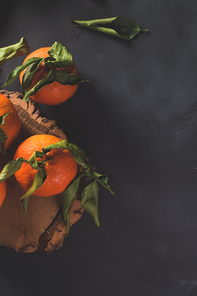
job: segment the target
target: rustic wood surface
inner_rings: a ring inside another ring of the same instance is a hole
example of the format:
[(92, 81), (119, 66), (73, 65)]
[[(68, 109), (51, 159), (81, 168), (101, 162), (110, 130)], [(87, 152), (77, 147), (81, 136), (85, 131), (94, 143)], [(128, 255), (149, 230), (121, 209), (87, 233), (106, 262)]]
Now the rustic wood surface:
[[(0, 210), (0, 245), (9, 247), (14, 249), (18, 252), (30, 253), (39, 250), (50, 252), (61, 247), (66, 236), (66, 227), (63, 221), (61, 196), (42, 197), (32, 196), (30, 198), (27, 213), (24, 217), (20, 199), (24, 193), (24, 191), (16, 181), (14, 176), (13, 176), (7, 180), (7, 184), (8, 190), (6, 198)], [(9, 98), (14, 104), (20, 116), (22, 124), (21, 130), (18, 138), (14, 144), (9, 148), (6, 155), (0, 154), (0, 170), (9, 161), (12, 159), (16, 148), (24, 139), (34, 134), (52, 134), (66, 140), (67, 138), (63, 131), (59, 128), (54, 120), (50, 120), (42, 115), (37, 105), (31, 101), (27, 110), (26, 102), (22, 101), (22, 97), (20, 93), (3, 90), (0, 92)], [(82, 191), (88, 180), (83, 178), (82, 178), (79, 190), (70, 210), (70, 224), (72, 225), (80, 219), (84, 211), (81, 207), (80, 202), (80, 196)]]

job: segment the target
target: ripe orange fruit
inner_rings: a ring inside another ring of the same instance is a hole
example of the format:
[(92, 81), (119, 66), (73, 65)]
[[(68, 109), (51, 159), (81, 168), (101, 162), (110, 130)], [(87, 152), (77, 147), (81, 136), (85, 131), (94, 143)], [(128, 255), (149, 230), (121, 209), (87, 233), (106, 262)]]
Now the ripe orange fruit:
[(0, 208), (1, 206), (2, 205), (7, 193), (7, 190), (6, 181), (2, 181), (4, 182), (0, 183)]
[(12, 102), (5, 96), (1, 94), (0, 95), (0, 116), (5, 115), (3, 114), (9, 113), (6, 117), (3, 125), (0, 126), (1, 127), (3, 131), (8, 137), (5, 144), (5, 149), (7, 149), (16, 139), (19, 133), (21, 126), (21, 121), (19, 116)]
[[(53, 160), (50, 160), (45, 163), (44, 168), (46, 169), (47, 177), (45, 181), (40, 188), (35, 191), (33, 195), (42, 196), (50, 196), (58, 194), (64, 191), (69, 184), (75, 177), (77, 173), (77, 164), (71, 155), (69, 151), (62, 149), (55, 149), (46, 154), (47, 156), (51, 156)], [(14, 159), (21, 157), (23, 157), (28, 160), (31, 155), (36, 151), (34, 150), (41, 151), (45, 147), (51, 144), (61, 141), (61, 139), (55, 136), (43, 134), (41, 135), (34, 135), (28, 138), (23, 142), (19, 146), (15, 154)], [(28, 191), (31, 186), (35, 176), (38, 171), (34, 169), (27, 163), (23, 163), (21, 167), (15, 174), (16, 179), (23, 189)]]
[[(55, 81), (54, 82), (45, 86), (41, 89), (34, 95), (30, 96), (35, 102), (46, 105), (57, 105), (62, 103), (69, 99), (72, 95), (73, 96), (76, 91), (78, 87), (78, 84), (74, 85), (63, 85)], [(49, 51), (50, 47), (42, 47), (29, 54), (25, 59), (23, 63), (23, 64), (29, 59), (35, 57), (45, 58), (49, 56), (47, 52)], [(38, 82), (44, 77), (46, 76), (48, 72), (46, 70), (42, 63), (37, 70), (34, 76), (30, 89)], [(75, 74), (76, 72), (77, 74), (77, 69), (75, 64), (75, 62), (71, 73)], [(20, 82), (22, 85), (22, 78), (25, 71), (25, 69), (20, 75)], [(72, 69), (68, 68), (66, 69), (70, 70)]]

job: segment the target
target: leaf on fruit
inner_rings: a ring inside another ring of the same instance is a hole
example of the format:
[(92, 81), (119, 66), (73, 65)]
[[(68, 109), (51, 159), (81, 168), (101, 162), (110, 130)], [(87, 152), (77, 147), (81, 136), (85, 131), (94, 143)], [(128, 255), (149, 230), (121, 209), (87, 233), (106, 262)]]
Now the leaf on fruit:
[(4, 132), (1, 127), (0, 129), (0, 153), (6, 154), (6, 151), (5, 147), (6, 141), (8, 137)]
[(29, 198), (37, 189), (41, 187), (41, 186), (44, 182), (46, 180), (47, 174), (45, 169), (43, 168), (41, 168), (36, 174), (31, 187), (30, 188), (23, 196), (21, 199), (21, 201), (24, 213), (26, 215), (28, 203), (29, 202)]
[(17, 171), (20, 169), (23, 163), (24, 162), (28, 162), (27, 160), (21, 157), (22, 158), (18, 158), (14, 160), (12, 160), (6, 164), (0, 174), (0, 183), (1, 183), (6, 179), (10, 177)]
[(87, 168), (85, 169), (91, 168), (91, 166), (88, 162), (86, 158), (85, 154), (82, 149), (81, 149), (75, 145), (66, 140), (63, 140), (54, 144), (49, 145), (43, 148), (42, 147), (43, 152), (47, 153), (53, 149), (64, 149), (69, 151), (76, 162), (83, 167)]
[(23, 99), (24, 100), (27, 102), (27, 106), (29, 102), (29, 97), (36, 94), (38, 90), (42, 89), (45, 86), (52, 83), (55, 79), (57, 70), (55, 69), (57, 68), (54, 68), (43, 78), (33, 87), (28, 91), (25, 92)]
[[(6, 154), (5, 145), (6, 141), (8, 137), (1, 127), (0, 128), (0, 153)], [(4, 125), (5, 120), (6, 116), (10, 113), (6, 113), (1, 116), (0, 117), (0, 126)]]
[(28, 160), (28, 162), (31, 166), (33, 169), (38, 170), (40, 169), (37, 159), (37, 158), (41, 157), (41, 158), (47, 154), (43, 153), (45, 152), (35, 151)]
[(12, 82), (16, 77), (30, 65), (33, 63), (37, 63), (36, 62), (41, 60), (41, 58), (32, 58), (28, 59), (23, 65), (18, 66), (11, 72), (9, 74), (6, 80), (6, 81), (2, 87), (2, 88), (6, 86)]
[(56, 62), (60, 63), (61, 66), (66, 67), (73, 67), (73, 59), (71, 54), (66, 47), (61, 44), (62, 43), (55, 42), (51, 47), (48, 52), (48, 53)]
[(88, 80), (84, 79), (82, 79), (78, 73), (72, 74), (73, 73), (69, 73), (65, 71), (57, 70), (57, 72), (55, 80), (59, 83), (63, 85), (67, 85), (67, 84), (71, 85), (75, 85), (80, 83), (83, 82), (88, 82)]
[(122, 38), (125, 40), (129, 40), (133, 38), (135, 36), (141, 31), (149, 31), (146, 29), (142, 29), (138, 26), (136, 22), (129, 18), (118, 16), (119, 17), (106, 18), (102, 19), (86, 20), (73, 20), (72, 23), (76, 26), (84, 27), (88, 28), (107, 34)]
[(6, 47), (0, 48), (0, 66), (1, 66), (8, 60), (16, 57), (21, 56), (25, 54), (29, 54), (29, 46), (25, 38), (23, 36), (18, 43), (11, 45)]
[(22, 83), (21, 88), (23, 97), (25, 94), (25, 92), (29, 91), (29, 90), (31, 86), (34, 75), (40, 65), (44, 60), (44, 58), (40, 58), (38, 59), (37, 59), (27, 67), (26, 71), (25, 71), (22, 79)]

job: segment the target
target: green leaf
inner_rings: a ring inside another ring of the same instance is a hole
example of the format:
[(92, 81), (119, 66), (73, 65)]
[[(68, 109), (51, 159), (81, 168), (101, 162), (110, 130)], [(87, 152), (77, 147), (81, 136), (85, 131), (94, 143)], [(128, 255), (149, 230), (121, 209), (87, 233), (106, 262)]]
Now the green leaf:
[(27, 208), (29, 200), (29, 197), (39, 188), (40, 188), (46, 179), (47, 176), (46, 171), (44, 168), (41, 168), (37, 173), (33, 181), (32, 185), (28, 191), (22, 196), (21, 201), (24, 213), (26, 215)]
[[(6, 141), (8, 137), (5, 132), (4, 132), (2, 128), (0, 128), (0, 153), (6, 154), (5, 145)], [(6, 113), (1, 116), (0, 117), (0, 126), (4, 125), (4, 123), (6, 116), (10, 113)]]
[[(29, 101), (29, 97), (35, 95), (39, 90), (45, 86), (54, 82), (55, 80), (61, 84), (65, 85), (69, 84), (70, 85), (75, 85), (81, 82), (85, 82), (89, 81), (80, 77), (78, 73), (71, 73), (74, 65), (71, 53), (61, 43), (55, 42), (49, 50), (49, 57), (44, 58), (40, 58), (36, 57), (28, 59), (24, 64), (17, 67), (9, 74), (2, 88), (6, 86), (10, 83), (23, 71), (27, 68), (23, 76), (21, 89), (23, 96), (23, 100), (27, 101), (27, 106)], [(35, 73), (39, 67), (42, 62), (48, 74), (37, 83), (34, 87), (30, 89), (33, 78)], [(60, 68), (64, 71), (59, 70)]]
[(40, 65), (45, 59), (43, 58), (44, 59), (39, 58), (38, 60), (37, 58), (35, 62), (30, 64), (27, 68), (24, 74), (22, 79), (22, 83), (21, 88), (23, 96), (27, 90), (28, 91), (29, 91), (34, 75)]
[(86, 158), (85, 153), (80, 148), (73, 144), (68, 142), (67, 140), (63, 140), (61, 141), (51, 145), (45, 146), (47, 147), (42, 148), (43, 152), (47, 153), (53, 149), (65, 149), (69, 151), (76, 162), (80, 165), (87, 169), (91, 168), (91, 166), (88, 162)]
[(96, 180), (97, 180), (105, 184), (109, 183), (108, 182), (108, 177), (105, 175), (100, 174), (96, 172), (94, 172), (93, 175), (95, 179)]
[(82, 82), (86, 82), (89, 80), (83, 79), (82, 79), (78, 73), (76, 73), (74, 74), (59, 70), (57, 70), (56, 80), (55, 78), (55, 80), (59, 83), (63, 85), (67, 85), (67, 84), (71, 85), (75, 85), (80, 83)]
[(29, 46), (25, 38), (23, 36), (18, 43), (11, 45), (6, 47), (0, 48), (0, 66), (1, 66), (8, 60), (16, 57), (21, 56), (25, 54), (29, 54)]
[(93, 218), (97, 227), (100, 225), (98, 211), (98, 199), (99, 189), (98, 185), (96, 181), (94, 181), (94, 182), (88, 185), (83, 191), (81, 201), (81, 205)]
[(86, 158), (85, 154), (82, 149), (81, 149), (75, 145), (71, 143), (69, 143), (68, 148), (68, 150), (71, 154), (74, 160), (81, 166), (87, 169), (90, 169), (91, 167), (91, 166), (88, 162)]
[(135, 36), (141, 31), (148, 31), (147, 29), (143, 30), (137, 25), (137, 23), (132, 20), (132, 19), (120, 16), (116, 17), (100, 19), (90, 20), (81, 21), (77, 20), (73, 20), (72, 22), (75, 26), (79, 26), (88, 28), (105, 33), (111, 35), (122, 38), (126, 40), (130, 40), (131, 39)]
[(64, 67), (73, 67), (73, 59), (71, 54), (66, 47), (61, 44), (62, 43), (55, 42), (51, 47), (48, 52), (49, 55), (54, 58), (55, 61), (59, 63)]
[(28, 160), (28, 161), (32, 168), (37, 169), (35, 170), (39, 170), (40, 169), (37, 159), (38, 157), (42, 157), (46, 155), (44, 152), (36, 151), (35, 151)]
[(24, 99), (27, 103), (27, 105), (29, 101), (29, 97), (36, 94), (37, 92), (45, 86), (52, 83), (55, 79), (57, 70), (54, 67), (45, 77), (40, 80), (37, 84), (24, 94), (23, 101)]
[(8, 137), (4, 132), (1, 127), (0, 130), (0, 153), (6, 154), (5, 145), (6, 141)]
[(6, 116), (9, 114), (8, 112), (0, 116), (0, 126), (4, 125)]
[(70, 228), (70, 224), (69, 213), (70, 207), (77, 194), (78, 188), (79, 190), (79, 184), (80, 178), (83, 176), (80, 176), (74, 180), (70, 186), (66, 188), (64, 192), (62, 193), (63, 201), (63, 211), (64, 223), (66, 224), (67, 230), (67, 235), (69, 234)]
[(114, 196), (114, 192), (110, 187), (108, 183), (108, 177), (105, 175), (100, 174), (96, 172), (93, 172), (93, 177), (92, 175), (93, 179), (94, 179), (101, 185), (106, 189), (112, 193)]
[(30, 65), (33, 63), (38, 62), (36, 61), (41, 60), (41, 58), (32, 58), (28, 59), (23, 65), (18, 66), (11, 72), (9, 74), (4, 85), (3, 84), (2, 88), (6, 86), (12, 82), (18, 75)]
[(20, 169), (23, 163), (24, 162), (28, 162), (27, 160), (21, 157), (22, 158), (18, 158), (7, 163), (4, 167), (0, 174), (0, 183), (1, 183), (6, 179), (10, 177), (17, 171)]

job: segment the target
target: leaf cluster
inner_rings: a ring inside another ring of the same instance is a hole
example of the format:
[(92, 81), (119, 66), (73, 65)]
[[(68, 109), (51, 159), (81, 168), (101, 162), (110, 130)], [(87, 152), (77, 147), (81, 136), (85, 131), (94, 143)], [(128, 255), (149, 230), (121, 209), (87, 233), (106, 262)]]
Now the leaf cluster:
[[(34, 95), (41, 89), (45, 86), (52, 83), (56, 81), (61, 84), (65, 85), (69, 84), (70, 85), (75, 85), (81, 82), (89, 81), (85, 79), (82, 79), (78, 73), (72, 73), (73, 65), (74, 67), (73, 59), (71, 54), (66, 47), (64, 47), (61, 43), (55, 42), (48, 51), (49, 57), (43, 58), (36, 57), (28, 59), (25, 63), (21, 65), (16, 67), (12, 72), (10, 72), (2, 88), (9, 84), (25, 70), (22, 80), (21, 91), (23, 96), (23, 100), (25, 100), (28, 104), (30, 96)], [(31, 88), (31, 85), (35, 74), (41, 64), (43, 65), (47, 73), (36, 85)]]
[(93, 181), (86, 186), (82, 193), (81, 201), (81, 205), (93, 218), (97, 226), (100, 226), (98, 211), (98, 206), (99, 188), (98, 184), (105, 188), (113, 194), (115, 193), (111, 189), (108, 184), (108, 179), (106, 175), (102, 175), (97, 173), (98, 172), (93, 171), (92, 167), (87, 160), (85, 154), (82, 149), (71, 143), (66, 140), (61, 141), (56, 143), (45, 147), (40, 151), (35, 151), (28, 160), (22, 157), (11, 161), (6, 164), (0, 174), (0, 183), (12, 176), (15, 172), (19, 170), (24, 162), (29, 163), (33, 169), (38, 171), (35, 176), (34, 180), (30, 189), (21, 197), (21, 201), (24, 213), (25, 215), (27, 211), (28, 202), (30, 197), (36, 190), (42, 186), (47, 177), (47, 173), (45, 169), (45, 163), (48, 161), (54, 161), (46, 154), (54, 149), (64, 149), (68, 150), (71, 154), (74, 160), (78, 163), (81, 168), (81, 175), (76, 178), (65, 190), (62, 194), (63, 202), (63, 211), (64, 221), (67, 226), (67, 234), (69, 233), (70, 227), (69, 211), (72, 204), (77, 194), (79, 188), (80, 180), (83, 176), (87, 176)]

